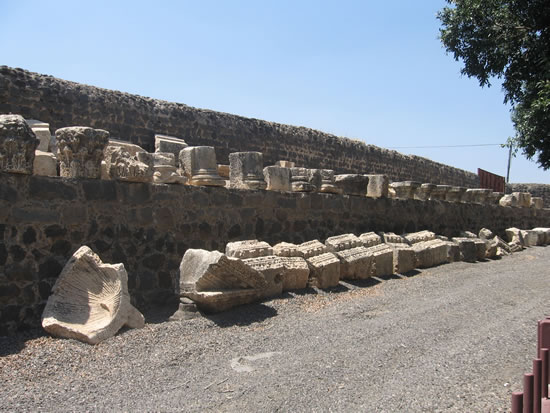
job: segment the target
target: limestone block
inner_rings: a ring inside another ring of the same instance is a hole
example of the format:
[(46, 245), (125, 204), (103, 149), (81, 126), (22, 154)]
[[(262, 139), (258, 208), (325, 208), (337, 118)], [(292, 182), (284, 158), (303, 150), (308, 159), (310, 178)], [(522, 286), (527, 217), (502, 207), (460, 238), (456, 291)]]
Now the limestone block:
[(54, 154), (47, 152), (43, 152), (36, 149), (33, 164), (33, 174), (43, 176), (57, 176), (57, 160)]
[(432, 240), (436, 238), (436, 234), (430, 231), (425, 230), (417, 232), (406, 234), (403, 238), (410, 244), (414, 244), (418, 242), (420, 242)]
[(521, 250), (526, 246), (522, 231), (520, 229), (513, 227), (512, 227), (505, 230), (506, 236), (508, 240), (509, 245), (511, 245), (513, 252), (517, 252), (519, 245), (519, 250)]
[(446, 241), (441, 241), (445, 244), (447, 252), (447, 262), (451, 263), (460, 261), (461, 259), (460, 247), (458, 243), (448, 240), (444, 240)]
[(499, 201), (500, 206), (509, 207), (515, 207), (519, 206), (519, 201), (515, 194), (507, 194), (502, 197)]
[(153, 168), (154, 171), (153, 176), (153, 182), (157, 184), (184, 184), (187, 182), (187, 178), (178, 174), (175, 166), (163, 165), (158, 165)]
[(307, 262), (310, 269), (310, 277), (308, 281), (309, 286), (321, 288), (328, 288), (337, 286), (339, 284), (340, 276), (340, 260), (332, 253), (328, 252), (320, 255), (313, 256), (306, 259)]
[(497, 255), (499, 245), (498, 240), (497, 240), (493, 238), (493, 239), (482, 240), (485, 242), (486, 246), (486, 256), (484, 257), (492, 259), (496, 257)]
[(146, 153), (147, 151), (140, 146), (129, 142), (118, 139), (110, 138), (109, 139), (107, 147), (112, 147), (110, 146), (118, 147), (122, 148), (125, 151), (129, 153), (132, 157), (136, 157), (138, 153)]
[(340, 279), (365, 279), (371, 276), (373, 272), (372, 266), (374, 259), (373, 254), (366, 248), (362, 246), (341, 250), (335, 253), (340, 260)]
[(367, 175), (353, 174), (344, 174), (340, 175), (335, 175), (335, 185), (342, 190), (343, 193), (348, 195), (365, 196), (367, 195), (368, 185), (369, 179)]
[(533, 228), (533, 231), (542, 232), (544, 233), (544, 245), (550, 244), (550, 228), (542, 227), (536, 227), (538, 228)]
[(72, 338), (92, 344), (96, 344), (114, 335), (124, 325), (133, 328), (140, 328), (144, 326), (144, 319), (142, 314), (131, 305), (127, 284), (127, 273), (123, 264), (104, 264), (96, 254), (86, 246), (82, 246), (72, 255), (59, 276), (52, 290), (52, 294), (48, 300), (42, 316), (42, 325), (45, 330), (53, 335), (66, 338)]
[(279, 257), (273, 255), (242, 259), (244, 260), (242, 261), (252, 268), (262, 273), (266, 280), (267, 286), (261, 293), (260, 298), (269, 298), (281, 295), (283, 290), (283, 278), (284, 266)]
[(297, 245), (295, 244), (284, 242), (276, 244), (273, 248), (273, 254), (282, 257), (303, 257), (303, 252), (299, 250)]
[(460, 233), (460, 237), (476, 239), (477, 237), (478, 239), (477, 235), (470, 231), (461, 231)]
[(230, 168), (230, 187), (240, 189), (265, 189), (267, 184), (264, 179), (263, 172), (263, 157), (261, 152), (237, 152), (229, 154)]
[(196, 303), (198, 308), (207, 312), (217, 312), (224, 311), (235, 306), (250, 303), (259, 299), (267, 288), (268, 284), (263, 274), (246, 264), (238, 258), (231, 258), (217, 251), (208, 251), (188, 248), (180, 264), (179, 270), (180, 286), (180, 295), (191, 299)]
[(122, 147), (108, 145), (104, 153), (106, 167), (110, 177), (117, 180), (133, 182), (152, 182), (154, 170), (152, 154), (144, 152), (137, 152), (134, 157)]
[(325, 244), (327, 247), (328, 251), (333, 252), (349, 249), (361, 246), (363, 246), (362, 242), (356, 235), (349, 233), (351, 234), (344, 234), (330, 237), (326, 239)]
[(305, 259), (300, 257), (278, 257), (285, 269), (282, 273), (283, 285), (283, 291), (306, 288), (308, 282), (310, 271), (309, 267)]
[(374, 265), (370, 268), (372, 268), (372, 275), (379, 276), (384, 276), (393, 274), (394, 267), (393, 256), (394, 252), (393, 248), (389, 245), (383, 244), (378, 245), (367, 248), (368, 253), (372, 255)]
[(60, 163), (60, 176), (72, 178), (86, 178), (99, 179), (101, 175), (101, 162), (103, 159), (104, 150), (108, 143), (110, 133), (104, 130), (78, 126), (58, 129), (55, 133), (57, 145), (57, 158)]
[(288, 161), (284, 160), (280, 160), (276, 162), (275, 166), (277, 166), (287, 168), (294, 168), (295, 166), (295, 162)]
[(107, 163), (103, 160), (102, 159), (100, 166), (100, 179), (103, 180), (111, 180), (111, 178), (107, 167)]
[(471, 262), (476, 262), (477, 258), (478, 250), (475, 241), (471, 238), (460, 237), (456, 237), (451, 240), (459, 244), (461, 255), (462, 261)]
[(531, 197), (531, 208), (538, 209), (543, 209), (544, 205), (544, 199), (541, 197)]
[[(476, 247), (476, 257), (478, 261), (484, 260), (486, 258), (487, 254), (487, 243), (483, 240), (480, 239), (476, 237), (477, 238), (473, 239), (474, 243)], [(495, 251), (496, 253), (496, 248)]]
[(414, 250), (410, 247), (405, 245), (394, 244), (393, 249), (393, 269), (394, 273), (403, 274), (413, 270), (416, 266), (416, 254)]
[(511, 195), (515, 195), (518, 200), (518, 206), (524, 208), (530, 208), (531, 206), (531, 194), (527, 192), (515, 192)]
[(492, 193), (492, 189), (478, 188), (475, 188), (471, 189), (467, 189), (466, 193), (468, 194), (467, 196), (470, 202), (479, 204), (483, 204), (488, 203), (487, 200), (488, 196)]
[(335, 185), (335, 175), (333, 170), (325, 169), (320, 170), (321, 180), (321, 184), (319, 192), (325, 193), (342, 194), (343, 190)]
[(216, 156), (214, 148), (210, 146), (198, 146), (194, 147), (187, 147), (180, 151), (179, 156), (179, 163), (184, 175), (188, 178), (188, 184), (196, 186), (225, 186), (225, 180), (218, 175), (217, 168)]
[(416, 243), (411, 247), (415, 252), (417, 259), (417, 266), (420, 268), (429, 268), (448, 262), (448, 247), (445, 241), (436, 239), (428, 241)]
[(490, 230), (486, 228), (482, 228), (479, 233), (479, 238), (485, 240), (493, 239), (496, 236)]
[(309, 182), (309, 176), (307, 168), (291, 167), (291, 183), (292, 191), (297, 192), (312, 192), (317, 190), (317, 188)]
[(230, 165), (228, 165), (218, 164), (217, 169), (219, 176), (226, 180), (229, 180), (230, 169)]
[(180, 151), (187, 147), (188, 147), (187, 143), (182, 139), (166, 135), (156, 134), (154, 138), (155, 138), (155, 152), (167, 152), (171, 153), (178, 159)]
[(365, 176), (369, 177), (368, 178), (367, 192), (367, 196), (373, 198), (386, 198), (390, 195), (388, 194), (389, 186), (389, 179), (387, 175), (376, 175), (370, 174)]
[(244, 259), (247, 258), (252, 258), (273, 255), (273, 249), (267, 242), (255, 240), (247, 240), (241, 241), (231, 242), (226, 245), (226, 254), (228, 257)]
[(30, 119), (25, 120), (40, 141), (36, 150), (43, 152), (48, 152), (50, 147), (51, 135), (49, 124), (38, 120)]
[(291, 180), (291, 172), (290, 168), (286, 168), (277, 166), (268, 166), (263, 169), (263, 175), (266, 182), (266, 189), (274, 191), (285, 191), (289, 192), (292, 191)]
[(303, 257), (307, 259), (308, 258), (326, 253), (328, 249), (326, 245), (317, 240), (313, 240), (311, 241), (305, 242), (299, 245), (298, 244), (298, 249), (302, 254)]
[(430, 200), (446, 200), (446, 196), (447, 192), (451, 189), (451, 186), (447, 185), (436, 185), (434, 189), (433, 187), (431, 194), (430, 192)]
[(389, 185), (395, 190), (396, 198), (401, 199), (414, 199), (414, 195), (416, 191), (421, 185), (421, 183), (413, 181), (405, 181), (401, 182), (394, 182)]
[(382, 243), (383, 242), (382, 237), (374, 232), (367, 232), (369, 233), (364, 233), (359, 236), (359, 238), (363, 244), (363, 246), (368, 247), (374, 246)]
[(529, 247), (536, 246), (538, 242), (539, 237), (537, 231), (529, 230), (521, 230), (521, 233), (523, 237), (524, 241), (524, 245), (525, 247)]
[(427, 183), (423, 183), (416, 190), (414, 195), (417, 200), (425, 201), (431, 199), (431, 194), (433, 190), (437, 188), (437, 184)]
[(154, 166), (171, 166), (176, 167), (176, 160), (175, 155), (169, 152), (156, 152), (152, 154), (152, 157)]
[(12, 173), (32, 174), (35, 154), (35, 151), (40, 142), (33, 131), (25, 121), (23, 117), (19, 115), (0, 115), (0, 171)]
[(467, 188), (464, 187), (452, 186), (446, 194), (446, 198), (445, 199), (450, 202), (462, 202)]
[(404, 244), (408, 245), (408, 241), (403, 237), (394, 233), (390, 232), (385, 232), (387, 233), (380, 233), (384, 243), (393, 244)]
[(322, 185), (322, 181), (321, 170), (319, 169), (314, 169), (308, 168), (307, 171), (307, 178), (309, 183), (314, 186), (316, 191), (319, 191)]

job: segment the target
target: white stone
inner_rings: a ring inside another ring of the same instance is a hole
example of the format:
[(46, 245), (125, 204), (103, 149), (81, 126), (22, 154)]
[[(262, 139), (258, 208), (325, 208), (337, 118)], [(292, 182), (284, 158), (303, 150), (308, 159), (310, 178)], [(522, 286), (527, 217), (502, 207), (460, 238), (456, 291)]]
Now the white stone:
[(309, 286), (321, 288), (328, 288), (337, 286), (339, 284), (340, 276), (340, 260), (332, 253), (328, 252), (323, 254), (310, 257), (306, 259), (307, 262), (310, 269), (310, 277), (308, 282)]
[(278, 191), (283, 191), (288, 192), (292, 191), (291, 180), (291, 175), (290, 168), (286, 168), (277, 166), (268, 166), (263, 169), (263, 174), (267, 185), (266, 188), (267, 190)]
[(367, 175), (368, 179), (367, 192), (367, 196), (373, 198), (388, 198), (389, 180), (388, 176), (384, 175), (376, 175), (370, 174)]
[(252, 268), (262, 273), (266, 279), (267, 287), (262, 292), (260, 298), (269, 298), (281, 295), (283, 290), (283, 273), (285, 269), (283, 264), (279, 257), (271, 255), (266, 256), (261, 256), (243, 259), (243, 262), (250, 266)]
[(313, 240), (311, 241), (305, 242), (299, 245), (298, 244), (298, 249), (302, 254), (303, 257), (307, 259), (308, 258), (326, 253), (328, 249), (326, 245), (317, 240)]
[(349, 249), (341, 250), (335, 253), (340, 260), (341, 265), (340, 268), (340, 279), (365, 279), (371, 276), (373, 271), (372, 266), (374, 257), (367, 248), (360, 246)]
[(32, 174), (35, 152), (36, 148), (40, 142), (32, 130), (21, 115), (4, 115), (0, 114), (0, 171), (9, 173)]
[(36, 150), (43, 152), (48, 152), (52, 135), (49, 126), (49, 124), (38, 120), (30, 119), (26, 119), (27, 123), (33, 131), (40, 142)]
[(109, 141), (107, 147), (119, 147), (130, 154), (132, 157), (136, 157), (138, 153), (146, 153), (147, 151), (140, 146), (129, 142), (118, 139), (113, 138), (109, 138)]
[(199, 146), (195, 147), (187, 147), (180, 151), (179, 158), (180, 167), (188, 179), (188, 184), (196, 186), (225, 186), (225, 181), (219, 175), (217, 171), (218, 170), (215, 151), (213, 147), (207, 146)]
[(405, 245), (397, 244), (393, 244), (393, 269), (395, 273), (402, 274), (406, 273), (413, 270), (416, 266), (416, 254), (414, 250), (410, 247)]
[(436, 234), (430, 231), (424, 230), (425, 231), (421, 231), (413, 233), (406, 234), (404, 237), (406, 241), (410, 244), (414, 244), (418, 242), (420, 242), (432, 240), (436, 238)]
[(57, 160), (54, 154), (47, 152), (43, 152), (36, 149), (33, 164), (33, 174), (41, 176), (57, 176)]
[(247, 258), (252, 258), (273, 255), (273, 249), (267, 242), (255, 240), (247, 240), (241, 241), (231, 242), (226, 245), (226, 254), (228, 257), (244, 259)]
[(297, 245), (292, 243), (282, 242), (273, 246), (273, 254), (278, 256), (285, 257), (303, 257), (303, 252), (299, 250)]
[(369, 233), (364, 233), (359, 236), (359, 238), (363, 244), (363, 246), (368, 247), (374, 246), (382, 243), (383, 242), (382, 237), (374, 232), (367, 232)]
[(381, 244), (367, 248), (368, 253), (372, 255), (374, 264), (372, 268), (372, 275), (379, 276), (384, 276), (393, 274), (394, 267), (393, 256), (393, 249), (390, 245)]
[(188, 147), (187, 143), (182, 139), (166, 135), (156, 134), (154, 138), (155, 138), (155, 152), (167, 152), (172, 153), (175, 157), (177, 159), (181, 150)]
[(263, 172), (263, 157), (261, 152), (236, 152), (229, 155), (230, 167), (230, 172), (229, 176), (230, 180), (230, 187), (240, 189), (265, 189), (267, 184), (264, 179)]
[(358, 247), (363, 245), (362, 241), (355, 235), (350, 233), (351, 234), (344, 234), (330, 237), (326, 239), (325, 244), (330, 252), (335, 252), (347, 249)]
[(443, 241), (437, 239), (429, 241), (421, 242), (412, 245), (412, 248), (415, 252), (417, 259), (417, 266), (420, 268), (427, 268), (436, 266), (448, 262), (447, 253), (447, 246), (444, 241)]

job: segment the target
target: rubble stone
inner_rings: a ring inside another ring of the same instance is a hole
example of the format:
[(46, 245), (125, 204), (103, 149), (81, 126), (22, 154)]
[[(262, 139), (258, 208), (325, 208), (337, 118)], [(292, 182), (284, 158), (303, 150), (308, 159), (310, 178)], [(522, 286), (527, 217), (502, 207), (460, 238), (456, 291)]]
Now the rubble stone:
[(268, 166), (263, 169), (263, 175), (266, 182), (266, 189), (273, 191), (292, 191), (291, 180), (291, 172), (290, 168), (286, 168), (277, 166)]
[(220, 177), (226, 180), (229, 180), (230, 169), (230, 165), (218, 164), (217, 166), (217, 170)]
[(364, 279), (370, 277), (373, 271), (371, 267), (374, 259), (373, 254), (366, 248), (362, 246), (341, 250), (335, 253), (340, 260), (341, 265), (340, 268), (340, 279)]
[(247, 258), (252, 258), (265, 256), (269, 256), (273, 255), (273, 249), (267, 242), (255, 240), (247, 240), (243, 241), (230, 242), (226, 246), (226, 254), (228, 257), (244, 259)]
[(230, 168), (230, 188), (247, 189), (265, 189), (267, 185), (264, 179), (263, 170), (263, 157), (261, 152), (237, 152), (229, 154)]
[(280, 167), (289, 168), (294, 168), (295, 166), (295, 162), (288, 161), (284, 160), (278, 160), (275, 165)]
[(518, 200), (518, 206), (524, 208), (530, 208), (531, 206), (531, 194), (527, 192), (515, 192), (511, 195), (515, 195)]
[(487, 203), (487, 198), (492, 191), (493, 190), (482, 188), (475, 188), (471, 189), (467, 189), (466, 193), (470, 195), (467, 195), (470, 202), (479, 204), (483, 204)]
[(32, 174), (35, 154), (35, 151), (40, 142), (33, 131), (25, 121), (23, 117), (19, 115), (0, 115), (0, 171), (12, 173)]
[(306, 259), (307, 262), (310, 269), (310, 277), (308, 283), (308, 285), (312, 287), (325, 288), (335, 287), (339, 284), (340, 276), (340, 260), (332, 253), (328, 252), (320, 255), (313, 256)]
[(483, 240), (480, 239), (476, 237), (477, 238), (473, 239), (474, 243), (476, 247), (476, 257), (478, 261), (484, 260), (487, 256), (487, 243)]

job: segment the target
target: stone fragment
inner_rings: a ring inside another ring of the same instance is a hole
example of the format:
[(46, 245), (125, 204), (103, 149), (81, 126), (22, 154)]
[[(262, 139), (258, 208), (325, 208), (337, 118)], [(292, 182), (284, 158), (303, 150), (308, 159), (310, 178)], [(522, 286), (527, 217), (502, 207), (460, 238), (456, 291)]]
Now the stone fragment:
[(284, 160), (278, 160), (275, 165), (280, 167), (289, 168), (294, 168), (295, 166), (295, 162), (288, 161)]
[(152, 154), (153, 164), (155, 166), (171, 166), (176, 167), (176, 160), (175, 155), (169, 152), (156, 152)]
[(86, 178), (99, 179), (101, 175), (101, 162), (103, 158), (104, 150), (108, 144), (109, 132), (104, 130), (78, 126), (58, 129), (55, 133), (57, 145), (57, 157), (60, 163), (60, 176), (71, 178)]
[(462, 261), (471, 262), (476, 262), (478, 250), (475, 241), (471, 238), (459, 237), (455, 237), (451, 239), (458, 244), (460, 249)]
[(460, 233), (460, 237), (476, 239), (477, 237), (478, 239), (477, 235), (470, 231), (461, 231)]
[(133, 157), (137, 156), (138, 153), (146, 153), (147, 151), (140, 146), (129, 142), (118, 139), (110, 138), (109, 139), (107, 147), (119, 147), (130, 154)]
[(303, 252), (299, 250), (297, 245), (295, 244), (284, 242), (276, 244), (273, 248), (273, 254), (282, 257), (303, 257)]
[(536, 246), (538, 243), (539, 237), (537, 231), (529, 230), (521, 230), (521, 233), (523, 237), (525, 247), (529, 247)]
[(515, 195), (518, 200), (518, 206), (524, 208), (530, 208), (531, 206), (531, 194), (527, 192), (515, 192), (511, 195)]
[(485, 240), (493, 239), (495, 236), (493, 233), (493, 232), (486, 228), (482, 228), (479, 232), (479, 238)]
[(456, 186), (452, 186), (446, 194), (446, 198), (445, 199), (450, 202), (462, 202), (467, 188), (463, 187)]
[(508, 240), (508, 243), (511, 247), (513, 252), (517, 252), (518, 250), (522, 250), (525, 246), (525, 242), (522, 231), (519, 228), (512, 227), (505, 230), (506, 236)]
[(492, 191), (491, 189), (479, 188), (471, 188), (466, 190), (467, 198), (472, 203), (483, 204), (487, 203), (487, 199), (489, 195)]
[(544, 199), (541, 197), (531, 197), (531, 208), (538, 209), (543, 209), (544, 205)]
[(300, 257), (278, 257), (284, 268), (282, 273), (283, 285), (283, 291), (306, 288), (308, 282), (310, 271), (309, 267), (305, 259)]
[(217, 169), (218, 173), (222, 179), (229, 180), (230, 169), (230, 165), (228, 165), (218, 164)]
[(515, 194), (507, 194), (502, 197), (499, 201), (499, 205), (505, 207), (515, 207), (519, 206), (519, 201)]
[(326, 245), (317, 240), (313, 240), (311, 241), (305, 242), (299, 245), (298, 246), (298, 250), (302, 255), (305, 259), (315, 256), (323, 254), (329, 251)]
[(385, 244), (381, 244), (367, 248), (368, 253), (372, 255), (374, 264), (372, 268), (372, 274), (379, 277), (393, 274), (394, 266), (393, 256), (394, 252), (393, 248), (389, 245)]
[(430, 194), (430, 200), (446, 200), (446, 196), (447, 192), (451, 189), (451, 186), (447, 185), (436, 185), (432, 190)]
[(242, 261), (252, 268), (262, 273), (267, 281), (267, 286), (261, 293), (260, 298), (269, 298), (281, 295), (283, 290), (283, 278), (284, 266), (278, 256), (269, 255), (267, 256), (260, 256), (252, 258), (246, 258)]
[(461, 260), (461, 256), (459, 244), (455, 242), (448, 240), (441, 241), (445, 244), (447, 252), (447, 262), (451, 263), (453, 262), (457, 262)]
[(390, 232), (385, 232), (387, 233), (380, 233), (384, 243), (393, 244), (404, 244), (408, 245), (408, 241), (403, 237), (394, 233)]
[(366, 248), (380, 244), (383, 242), (382, 237), (374, 232), (367, 232), (369, 233), (364, 233), (359, 236), (359, 238), (363, 244), (363, 246), (368, 247)]
[(154, 138), (155, 138), (155, 152), (167, 152), (171, 153), (178, 159), (180, 151), (188, 147), (187, 143), (182, 139), (166, 135), (156, 134)]
[(55, 155), (51, 153), (47, 152), (43, 152), (36, 149), (33, 164), (33, 174), (41, 176), (57, 176), (57, 161)]
[(533, 228), (533, 231), (541, 232), (544, 233), (544, 239), (543, 244), (545, 245), (550, 244), (550, 228), (544, 227), (536, 227), (538, 228)]
[(191, 299), (196, 303), (198, 308), (207, 312), (217, 312), (224, 311), (235, 306), (250, 303), (259, 299), (269, 286), (263, 274), (246, 264), (238, 258), (231, 258), (217, 251), (209, 251), (194, 249), (188, 249), (185, 254), (180, 264), (179, 270), (180, 286), (180, 295)]
[(273, 249), (267, 242), (255, 240), (247, 240), (241, 241), (231, 242), (226, 245), (226, 254), (228, 257), (244, 259), (247, 258), (252, 258), (273, 255)]
[(315, 187), (315, 191), (319, 191), (321, 187), (322, 183), (321, 170), (319, 169), (314, 169), (308, 168), (307, 171), (307, 177), (308, 181), (311, 185)]
[(497, 240), (493, 238), (493, 239), (482, 240), (485, 242), (486, 248), (486, 253), (485, 258), (489, 258), (492, 259), (496, 257), (497, 255), (498, 248), (499, 244)]
[(365, 279), (371, 276), (373, 272), (372, 266), (374, 259), (373, 254), (366, 248), (362, 246), (341, 250), (335, 253), (340, 260), (341, 265), (340, 268), (340, 279)]
[(179, 156), (179, 161), (180, 167), (188, 180), (188, 184), (196, 186), (225, 186), (225, 180), (218, 175), (217, 168), (216, 156), (214, 148), (210, 146), (198, 146), (194, 147), (187, 147), (180, 151)]
[(140, 328), (144, 326), (144, 319), (142, 314), (131, 305), (127, 286), (128, 276), (123, 264), (104, 264), (96, 254), (86, 246), (82, 246), (72, 255), (59, 276), (52, 290), (52, 294), (48, 300), (42, 316), (42, 326), (49, 333), (56, 336), (75, 339), (92, 344), (96, 344), (114, 335), (121, 327), (125, 325), (131, 328)]
[(265, 189), (267, 184), (264, 179), (263, 172), (263, 157), (261, 152), (235, 152), (229, 154), (230, 168), (230, 187), (240, 189)]
[(263, 169), (263, 175), (266, 182), (266, 189), (273, 191), (285, 191), (289, 192), (292, 191), (291, 180), (291, 172), (290, 168), (286, 168), (277, 166), (268, 166)]
[(509, 255), (513, 253), (512, 249), (508, 243), (507, 243), (499, 237), (497, 236), (496, 236), (492, 239), (497, 242), (497, 251), (496, 256), (500, 256)]
[(428, 241), (418, 242), (411, 247), (415, 252), (417, 260), (417, 266), (420, 268), (429, 268), (448, 262), (448, 247), (445, 241), (442, 241), (438, 239)]
[(414, 195), (417, 200), (425, 201), (431, 199), (431, 194), (433, 191), (437, 186), (436, 184), (428, 183), (423, 183), (416, 190)]
[(156, 152), (152, 154), (154, 168), (153, 178), (153, 182), (159, 184), (184, 184), (187, 182), (187, 178), (179, 174), (176, 166), (174, 154), (169, 152)]
[(40, 141), (36, 149), (37, 150), (43, 152), (48, 152), (50, 148), (51, 134), (49, 124), (38, 120), (30, 119), (25, 120)]
[(152, 154), (144, 152), (137, 152), (134, 157), (122, 147), (108, 145), (104, 152), (106, 167), (110, 177), (117, 180), (133, 182), (152, 182), (154, 170)]
[(401, 182), (394, 182), (389, 185), (394, 189), (397, 199), (414, 199), (414, 195), (416, 191), (421, 185), (421, 183), (413, 181), (405, 181)]
[(307, 258), (306, 260), (310, 269), (310, 273), (308, 282), (308, 286), (320, 288), (328, 288), (337, 286), (339, 284), (340, 276), (340, 260), (332, 253), (329, 252)]
[(334, 252), (353, 248), (358, 247), (363, 245), (362, 241), (355, 235), (350, 233), (351, 234), (344, 234), (330, 237), (326, 239), (325, 244), (330, 252)]
[(393, 244), (393, 267), (394, 273), (403, 274), (413, 270), (416, 266), (416, 254), (414, 250), (410, 247), (403, 244)]
[(317, 190), (317, 188), (309, 182), (308, 170), (305, 168), (291, 167), (291, 183), (292, 191), (297, 192), (312, 192)]
[(0, 171), (12, 173), (32, 174), (35, 154), (35, 151), (40, 142), (33, 131), (25, 121), (23, 117), (19, 115), (0, 115)]
[(321, 180), (321, 184), (319, 192), (324, 193), (342, 194), (342, 189), (335, 185), (335, 175), (333, 170), (325, 169), (320, 170)]
[(390, 195), (388, 194), (389, 186), (389, 179), (387, 175), (376, 175), (370, 174), (365, 176), (369, 177), (368, 178), (367, 192), (367, 196), (373, 198), (386, 198)]
[(414, 244), (418, 242), (422, 242), (432, 240), (436, 238), (436, 234), (430, 231), (425, 230), (417, 232), (406, 234), (403, 238), (410, 244)]
[(365, 196), (367, 195), (369, 179), (367, 175), (355, 174), (342, 174), (340, 175), (335, 175), (335, 185), (342, 190), (343, 193), (348, 195)]
[[(474, 243), (476, 247), (476, 257), (478, 261), (484, 260), (486, 258), (487, 254), (487, 242), (476, 237), (477, 238), (473, 239)], [(495, 254), (496, 252), (496, 245), (495, 247)]]

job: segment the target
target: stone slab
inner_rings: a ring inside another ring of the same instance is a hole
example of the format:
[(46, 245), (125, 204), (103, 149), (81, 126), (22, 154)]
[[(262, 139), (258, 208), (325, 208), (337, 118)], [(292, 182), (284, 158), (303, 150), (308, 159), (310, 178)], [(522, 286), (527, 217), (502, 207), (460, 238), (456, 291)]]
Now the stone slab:
[(313, 256), (306, 259), (307, 262), (310, 269), (310, 274), (308, 282), (308, 285), (312, 287), (325, 288), (335, 287), (339, 284), (340, 276), (340, 261), (337, 256), (332, 253), (328, 252), (320, 255)]
[(373, 254), (366, 248), (362, 246), (341, 250), (335, 253), (340, 260), (341, 265), (340, 268), (340, 279), (365, 279), (371, 276), (373, 272), (372, 266), (374, 259)]

